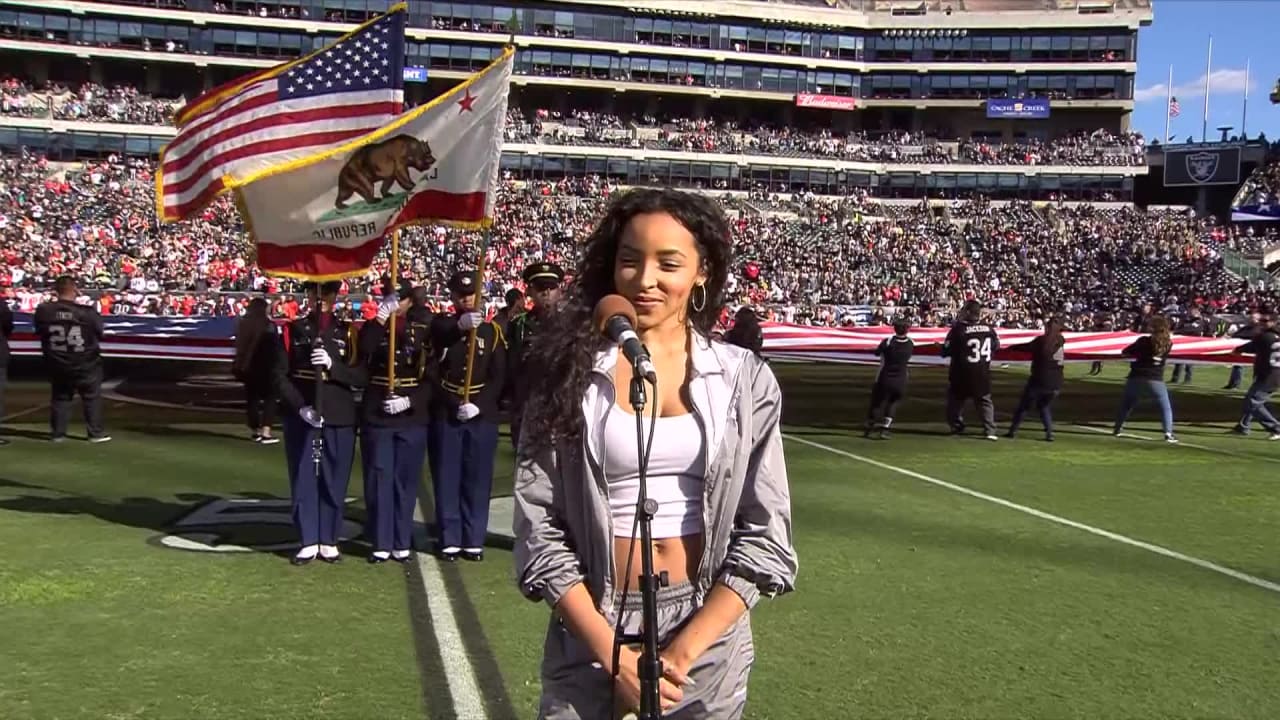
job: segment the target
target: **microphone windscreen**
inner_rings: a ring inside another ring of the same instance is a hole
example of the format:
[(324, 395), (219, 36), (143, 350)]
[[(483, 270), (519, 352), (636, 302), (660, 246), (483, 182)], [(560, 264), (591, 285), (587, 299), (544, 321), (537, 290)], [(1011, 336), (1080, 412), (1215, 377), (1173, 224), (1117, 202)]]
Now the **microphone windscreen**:
[(633, 304), (627, 299), (621, 295), (614, 294), (603, 297), (596, 305), (593, 316), (593, 325), (598, 332), (606, 334), (606, 326), (610, 318), (619, 315), (624, 316), (634, 326), (637, 322), (637, 315)]

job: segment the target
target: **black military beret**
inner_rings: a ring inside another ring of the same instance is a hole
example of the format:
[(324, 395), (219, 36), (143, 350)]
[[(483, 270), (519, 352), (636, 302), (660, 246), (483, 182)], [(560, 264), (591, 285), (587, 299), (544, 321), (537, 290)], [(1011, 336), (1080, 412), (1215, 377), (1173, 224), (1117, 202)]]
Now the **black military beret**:
[(559, 265), (549, 262), (538, 262), (527, 266), (523, 272), (522, 277), (525, 284), (542, 283), (547, 283), (558, 285), (564, 280), (565, 273)]
[(473, 272), (465, 271), (460, 271), (453, 274), (449, 279), (447, 283), (447, 288), (452, 292), (464, 295), (469, 295), (475, 293), (475, 281)]

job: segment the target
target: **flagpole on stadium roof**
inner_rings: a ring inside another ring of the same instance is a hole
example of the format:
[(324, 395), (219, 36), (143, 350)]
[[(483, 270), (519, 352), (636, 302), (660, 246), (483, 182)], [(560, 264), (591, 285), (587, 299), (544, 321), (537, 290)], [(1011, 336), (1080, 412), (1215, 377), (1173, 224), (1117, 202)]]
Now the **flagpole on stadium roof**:
[(1213, 39), (1211, 35), (1209, 36), (1204, 93), (1204, 106), (1202, 120), (1202, 143), (1207, 142), (1207, 132), (1209, 105), (1212, 52)]
[(1247, 58), (1246, 63), (1246, 75), (1242, 106), (1241, 132), (1240, 135), (1242, 141), (1247, 139), (1246, 129), (1247, 111), (1249, 95), (1249, 87), (1251, 58)]
[(1167, 87), (1166, 108), (1166, 123), (1164, 137), (1164, 143), (1167, 147), (1169, 143), (1172, 112), (1172, 87), (1173, 69), (1171, 64), (1169, 68)]

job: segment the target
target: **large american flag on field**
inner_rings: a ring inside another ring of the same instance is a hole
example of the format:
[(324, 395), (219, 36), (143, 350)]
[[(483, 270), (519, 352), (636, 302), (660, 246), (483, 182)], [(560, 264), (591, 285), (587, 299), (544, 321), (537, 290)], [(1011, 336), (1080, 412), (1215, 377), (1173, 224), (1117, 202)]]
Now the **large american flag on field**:
[[(105, 316), (102, 350), (105, 357), (175, 360), (231, 361), (234, 357), (234, 339), (238, 318), (220, 317)], [(888, 326), (833, 328), (767, 323), (763, 325), (765, 355), (773, 359), (845, 363), (877, 363), (874, 351), (879, 342), (893, 333)], [(1250, 364), (1251, 356), (1235, 355), (1232, 351), (1246, 341), (1241, 339), (1174, 336), (1171, 361), (1199, 364)], [(1121, 360), (1120, 352), (1139, 336), (1130, 332), (1065, 333), (1065, 354), (1068, 361)], [(947, 363), (938, 353), (948, 328), (913, 328), (909, 333), (917, 345), (913, 362), (924, 365)], [(1001, 348), (994, 358), (1001, 363), (1025, 363), (1031, 359), (1024, 353), (1009, 350), (1010, 346), (1027, 342), (1041, 333), (1036, 330), (1002, 330), (998, 330)], [(29, 313), (16, 314), (12, 351), (18, 355), (39, 355), (39, 345)]]
[[(822, 362), (855, 363), (879, 362), (873, 351), (882, 340), (893, 334), (890, 326), (834, 328), (767, 323), (763, 325), (765, 355), (771, 358)], [(1195, 364), (1246, 364), (1252, 362), (1251, 356), (1234, 355), (1233, 350), (1247, 341), (1236, 338), (1207, 338), (1174, 335), (1170, 360)], [(1132, 332), (1064, 332), (1064, 352), (1066, 361), (1122, 360), (1121, 352), (1140, 335)], [(940, 349), (950, 329), (945, 328), (912, 328), (908, 334), (916, 342), (913, 364), (947, 364), (948, 360), (940, 356)], [(1042, 333), (1038, 330), (997, 329), (1001, 347), (994, 359), (1002, 363), (1021, 363), (1031, 361), (1027, 353), (1009, 350), (1011, 346), (1028, 342)]]
[[(193, 360), (230, 361), (234, 358), (234, 336), (239, 319), (223, 317), (170, 317), (119, 315), (104, 316), (104, 337), (101, 345), (102, 353), (105, 357), (175, 360)], [(11, 351), (17, 355), (39, 355), (40, 344), (35, 332), (32, 315), (28, 313), (15, 314), (14, 334), (11, 340)]]
[(340, 145), (384, 125), (403, 110), (403, 86), (405, 5), (397, 5), (387, 14), (366, 23), (328, 47), (306, 57), (237, 80), (202, 95), (177, 113), (178, 133), (162, 151), (156, 180), (157, 214), (165, 222), (187, 219), (218, 194), (247, 183), (269, 168), (285, 166)]

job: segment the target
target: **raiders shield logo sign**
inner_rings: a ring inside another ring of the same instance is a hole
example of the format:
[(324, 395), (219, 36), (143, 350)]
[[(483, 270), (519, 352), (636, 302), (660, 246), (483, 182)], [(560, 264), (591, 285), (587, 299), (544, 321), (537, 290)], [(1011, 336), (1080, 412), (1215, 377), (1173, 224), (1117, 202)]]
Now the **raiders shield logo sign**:
[(1219, 164), (1219, 154), (1214, 152), (1198, 152), (1186, 154), (1185, 159), (1186, 169), (1189, 176), (1197, 183), (1206, 183), (1214, 177)]

